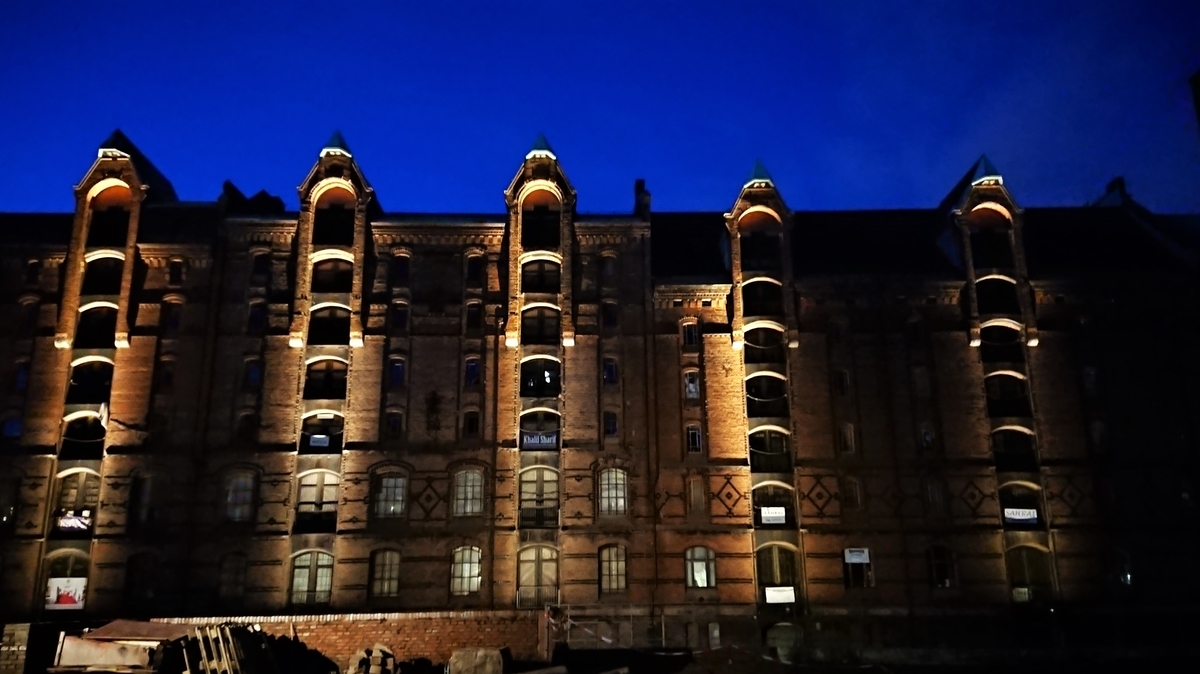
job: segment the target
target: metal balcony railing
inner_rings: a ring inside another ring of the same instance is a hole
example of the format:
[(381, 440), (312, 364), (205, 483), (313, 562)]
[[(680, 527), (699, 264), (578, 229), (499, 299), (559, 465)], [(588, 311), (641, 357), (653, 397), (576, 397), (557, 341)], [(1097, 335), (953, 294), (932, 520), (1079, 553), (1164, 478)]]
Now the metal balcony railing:
[(553, 605), (558, 604), (559, 598), (559, 592), (557, 586), (529, 586), (518, 588), (517, 601), (517, 608), (542, 608), (548, 604)]

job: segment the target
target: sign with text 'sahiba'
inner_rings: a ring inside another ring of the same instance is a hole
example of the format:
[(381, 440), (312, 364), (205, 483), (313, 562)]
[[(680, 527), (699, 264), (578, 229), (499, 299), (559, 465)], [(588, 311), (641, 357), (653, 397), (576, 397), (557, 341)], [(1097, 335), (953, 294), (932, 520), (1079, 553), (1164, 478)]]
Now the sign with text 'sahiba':
[(45, 600), (45, 610), (82, 610), (84, 607), (87, 578), (50, 578), (47, 582), (47, 590)]

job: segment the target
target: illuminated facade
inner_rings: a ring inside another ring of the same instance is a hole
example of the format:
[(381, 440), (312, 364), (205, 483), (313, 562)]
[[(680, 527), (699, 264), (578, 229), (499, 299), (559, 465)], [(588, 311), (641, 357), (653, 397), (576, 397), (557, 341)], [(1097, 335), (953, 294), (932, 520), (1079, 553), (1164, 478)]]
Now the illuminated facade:
[[(1165, 235), (1120, 192), (1088, 208), (1022, 210), (986, 159), (981, 159), (936, 209), (868, 212), (792, 212), (761, 164), (733, 198), (729, 213), (654, 213), (640, 180), (630, 215), (578, 214), (575, 190), (548, 144), (540, 138), (507, 188), (503, 214), (405, 215), (385, 212), (339, 135), (329, 141), (300, 187), (299, 214), (263, 192), (249, 199), (228, 184), (216, 203), (179, 203), (167, 179), (118, 131), (77, 186), (75, 214), (0, 215), (6, 314), (0, 357), (9, 371), (3, 414), (0, 607), (7, 623), (121, 616), (205, 616), (530, 609), (552, 606), (618, 644), (714, 647), (722, 643), (836, 654), (873, 646), (980, 645), (1017, 636), (1035, 645), (1066, 638), (1048, 608), (1070, 624), (1112, 624), (1111, 608), (1133, 600), (1135, 570), (1173, 549), (1122, 510), (1119, 484), (1126, 470), (1161, 478), (1196, 445), (1187, 417), (1196, 408), (1178, 327), (1194, 316), (1194, 251)], [(1140, 439), (1172, 438), (1186, 433), (1154, 466), (1139, 465)], [(1175, 370), (1179, 386), (1138, 373), (1134, 366)], [(1174, 602), (1166, 591), (1145, 605)]]

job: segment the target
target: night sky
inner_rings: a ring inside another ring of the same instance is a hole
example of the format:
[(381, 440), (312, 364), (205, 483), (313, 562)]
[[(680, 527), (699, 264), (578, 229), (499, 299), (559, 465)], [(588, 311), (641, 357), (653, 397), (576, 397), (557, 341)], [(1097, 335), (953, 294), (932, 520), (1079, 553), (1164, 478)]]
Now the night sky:
[(657, 210), (717, 210), (729, 207), (757, 157), (762, 157), (793, 210), (934, 207), (980, 153), (987, 153), (1023, 206), (1077, 205), (1098, 197), (1111, 177), (1123, 174), (1134, 197), (1156, 211), (1200, 213), (1200, 135), (1187, 80), (1200, 66), (1200, 1), (917, 3), (810, 2), (805, 0), (615, 2), (611, 0), (283, 3), (268, 9), (241, 2), (42, 2), (7, 2), (0, 26), (0, 114), (10, 175), (0, 186), (0, 211), (70, 211), (73, 187), (91, 164), (97, 145), (119, 126), (172, 181), (183, 200), (213, 200), (227, 177), (248, 194), (264, 188), (296, 207), (296, 189), (334, 128), (340, 129), (388, 211), (502, 211), (501, 195), (539, 131), (546, 134), (578, 192), (580, 212), (624, 212), (631, 209), (633, 179), (646, 178)]

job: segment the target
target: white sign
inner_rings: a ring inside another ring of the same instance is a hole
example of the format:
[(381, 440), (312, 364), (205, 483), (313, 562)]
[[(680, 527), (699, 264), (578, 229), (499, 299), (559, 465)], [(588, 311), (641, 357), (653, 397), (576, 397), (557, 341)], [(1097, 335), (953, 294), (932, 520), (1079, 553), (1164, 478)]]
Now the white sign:
[(870, 556), (869, 549), (865, 548), (846, 548), (844, 551), (844, 559), (845, 563), (854, 564), (870, 564)]
[(795, 588), (790, 587), (768, 587), (764, 588), (765, 592), (765, 601), (769, 604), (795, 603)]
[(330, 443), (330, 439), (328, 435), (312, 435), (310, 439), (309, 445), (313, 447), (328, 447)]
[(92, 519), (90, 515), (90, 510), (84, 510), (77, 516), (73, 511), (69, 511), (57, 518), (57, 528), (63, 531), (89, 531), (92, 525)]
[(47, 590), (45, 600), (45, 610), (82, 610), (84, 606), (87, 578), (50, 578), (47, 582)]
[(1038, 517), (1037, 509), (1008, 508), (1004, 508), (1003, 515), (1006, 520), (1023, 521), (1036, 521)]
[(786, 524), (786, 507), (761, 507), (761, 520), (763, 524)]

